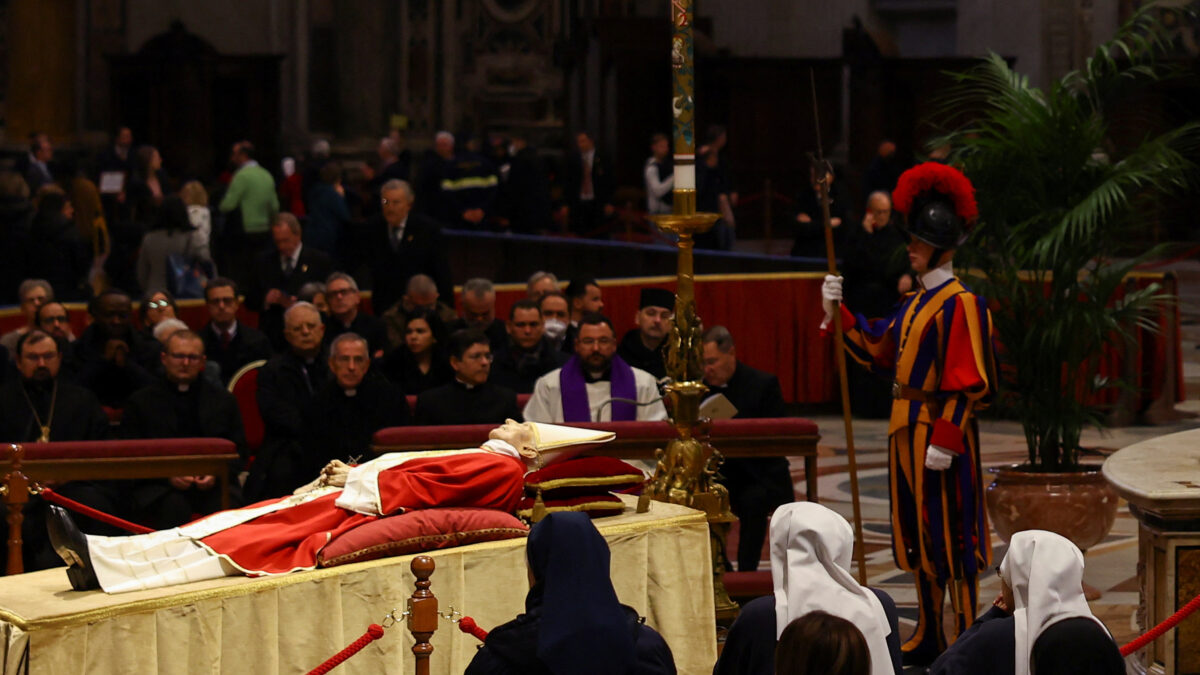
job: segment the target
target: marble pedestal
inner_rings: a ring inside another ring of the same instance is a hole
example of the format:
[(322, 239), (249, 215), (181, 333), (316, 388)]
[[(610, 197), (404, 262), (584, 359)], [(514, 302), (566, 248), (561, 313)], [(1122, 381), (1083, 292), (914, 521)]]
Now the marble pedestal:
[[(1199, 429), (1177, 433), (1140, 442), (1117, 452), (1106, 461), (1103, 467), (1104, 476), (1129, 503), (1131, 512), (1139, 520), (1139, 556), (1138, 571), (1142, 590), (1137, 620), (1143, 632), (1161, 622), (1200, 593), (1200, 433)], [(1141, 673), (1184, 675), (1200, 674), (1200, 612), (1191, 616), (1133, 657), (1133, 665)]]

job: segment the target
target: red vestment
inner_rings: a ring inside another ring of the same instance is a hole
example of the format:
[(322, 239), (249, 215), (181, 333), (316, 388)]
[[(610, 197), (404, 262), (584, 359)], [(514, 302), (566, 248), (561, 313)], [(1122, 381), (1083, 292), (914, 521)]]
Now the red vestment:
[[(375, 519), (413, 509), (440, 507), (481, 507), (513, 512), (521, 495), (526, 468), (523, 462), (510, 456), (488, 452), (474, 452), (457, 455), (449, 454), (413, 459), (379, 473), (378, 481), (381, 516), (364, 515), (335, 506), (340, 490), (300, 504), (273, 512), (204, 537), (199, 541), (214, 552), (226, 557), (247, 574), (281, 574), (315, 567), (318, 552), (336, 537)], [(245, 508), (251, 509), (283, 500), (265, 501)]]

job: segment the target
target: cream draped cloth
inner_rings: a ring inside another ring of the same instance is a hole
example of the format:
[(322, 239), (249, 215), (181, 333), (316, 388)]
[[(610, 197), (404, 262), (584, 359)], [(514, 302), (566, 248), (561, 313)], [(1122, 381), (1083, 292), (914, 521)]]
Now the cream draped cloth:
[(1000, 566), (1000, 575), (1013, 591), (1014, 603), (1015, 675), (1029, 675), (1031, 652), (1037, 639), (1045, 629), (1062, 620), (1073, 618), (1087, 618), (1095, 621), (1108, 633), (1103, 623), (1093, 615), (1083, 593), (1082, 582), (1084, 559), (1079, 549), (1069, 540), (1055, 533), (1039, 530), (1029, 530), (1016, 533), (1012, 536), (1007, 554)]
[(862, 632), (870, 653), (872, 675), (893, 675), (893, 664), (886, 640), (891, 631), (882, 604), (872, 591), (858, 584), (849, 573), (854, 542), (853, 531), (844, 518), (826, 507), (809, 501), (782, 505), (776, 509), (770, 521), (771, 565), (775, 602), (777, 639), (790, 622), (814, 610), (821, 610), (849, 621)]

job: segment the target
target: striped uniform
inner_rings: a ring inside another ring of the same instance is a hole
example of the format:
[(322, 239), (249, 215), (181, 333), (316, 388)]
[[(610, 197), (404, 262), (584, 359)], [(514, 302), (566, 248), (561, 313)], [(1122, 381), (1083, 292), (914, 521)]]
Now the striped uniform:
[[(996, 381), (990, 316), (985, 302), (952, 277), (938, 286), (905, 295), (890, 318), (870, 320), (842, 308), (846, 352), (870, 370), (894, 380), (896, 389), (904, 387), (919, 391), (894, 401), (889, 426), (889, 464), (893, 549), (896, 565), (916, 576), (923, 613), (940, 625), (941, 589), (949, 577), (967, 581), (959, 592), (963, 600), (958, 630), (968, 627), (974, 616), (976, 576), (991, 566), (991, 551), (979, 460), (978, 430), (973, 411), (985, 405), (994, 391)], [(940, 472), (924, 469), (926, 450), (931, 443), (958, 455), (949, 469)], [(915, 641), (929, 637), (921, 620)]]

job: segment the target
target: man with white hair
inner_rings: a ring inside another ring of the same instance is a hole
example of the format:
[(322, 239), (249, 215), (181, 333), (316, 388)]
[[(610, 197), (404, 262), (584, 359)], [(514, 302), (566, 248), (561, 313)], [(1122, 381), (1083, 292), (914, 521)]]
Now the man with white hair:
[(465, 329), (477, 331), (487, 336), (493, 352), (497, 351), (505, 345), (507, 338), (506, 323), (496, 317), (495, 306), (496, 295), (493, 284), (490, 280), (482, 278), (471, 278), (464, 283), (461, 297), (462, 317), (447, 326), (450, 332)]
[(418, 274), (426, 274), (435, 280), (439, 296), (448, 299), (454, 297), (446, 244), (439, 225), (425, 216), (413, 213), (413, 190), (407, 182), (393, 179), (382, 186), (380, 197), (381, 213), (367, 222), (367, 228), (370, 244), (373, 306), (376, 313), (384, 313), (404, 296), (409, 279)]

